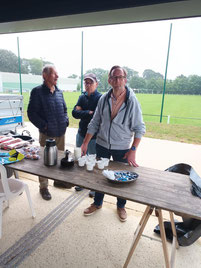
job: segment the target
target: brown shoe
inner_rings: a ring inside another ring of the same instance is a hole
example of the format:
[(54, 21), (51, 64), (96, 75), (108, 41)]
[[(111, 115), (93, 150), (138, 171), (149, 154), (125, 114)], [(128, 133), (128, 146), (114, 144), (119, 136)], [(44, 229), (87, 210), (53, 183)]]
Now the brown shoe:
[(127, 214), (125, 208), (121, 208), (117, 207), (117, 213), (119, 217), (120, 221), (124, 222), (125, 221), (127, 220)]
[(90, 206), (89, 208), (88, 206), (88, 208), (84, 210), (84, 215), (87, 216), (91, 215), (96, 211), (101, 208), (102, 208), (102, 206), (98, 206), (94, 205), (94, 204), (93, 202)]

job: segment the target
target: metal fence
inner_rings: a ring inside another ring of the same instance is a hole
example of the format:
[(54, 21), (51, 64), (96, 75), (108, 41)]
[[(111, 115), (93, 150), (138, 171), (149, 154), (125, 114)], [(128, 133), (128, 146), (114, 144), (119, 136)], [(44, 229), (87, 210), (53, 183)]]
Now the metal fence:
[[(201, 125), (201, 118), (185, 117), (174, 116), (168, 115), (163, 115), (163, 119), (164, 117), (167, 121), (166, 120), (167, 124), (170, 124), (171, 119), (178, 119), (178, 121), (185, 120), (198, 121), (198, 125)], [(159, 122), (160, 119), (160, 115), (154, 114), (143, 114), (143, 117), (149, 116), (150, 117), (155, 117), (159, 118), (157, 121)]]

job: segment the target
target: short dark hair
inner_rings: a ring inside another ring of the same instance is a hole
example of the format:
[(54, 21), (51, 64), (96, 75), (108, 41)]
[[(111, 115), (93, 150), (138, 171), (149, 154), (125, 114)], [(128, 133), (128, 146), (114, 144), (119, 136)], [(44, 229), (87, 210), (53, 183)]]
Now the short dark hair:
[(113, 70), (118, 69), (122, 69), (124, 73), (125, 77), (127, 77), (127, 72), (123, 67), (116, 65), (112, 67), (109, 72), (109, 78), (111, 78), (111, 73), (112, 75)]

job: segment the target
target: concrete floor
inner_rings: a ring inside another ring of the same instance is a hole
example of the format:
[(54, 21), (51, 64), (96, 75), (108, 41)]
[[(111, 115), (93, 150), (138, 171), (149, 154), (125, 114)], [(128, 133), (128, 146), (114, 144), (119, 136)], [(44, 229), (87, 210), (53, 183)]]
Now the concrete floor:
[[(76, 267), (80, 268), (84, 267), (111, 268), (123, 267), (125, 261), (132, 242), (132, 237), (145, 208), (145, 206), (128, 201), (126, 206), (128, 215), (128, 220), (124, 223), (120, 222), (116, 213), (116, 198), (109, 196), (105, 196), (103, 208), (93, 215), (89, 217), (83, 216), (83, 211), (93, 200), (89, 198), (87, 190), (77, 193), (72, 189), (60, 189), (53, 187), (51, 180), (49, 188), (52, 195), (52, 201), (46, 201), (41, 198), (38, 189), (38, 177), (20, 172), (20, 178), (28, 184), (36, 213), (36, 218), (32, 220), (25, 193), (10, 203), (10, 207), (3, 210), (3, 235), (0, 241), (0, 267)], [(201, 155), (201, 146), (153, 139), (143, 138), (139, 148), (137, 158), (138, 164), (163, 170), (172, 165), (178, 163), (186, 163), (192, 165), (199, 175), (201, 172), (201, 167), (200, 163)], [(153, 229), (158, 223), (157, 219), (153, 214), (147, 224), (142, 237), (130, 262), (128, 267), (164, 267), (164, 261), (162, 247), (159, 237), (153, 233)], [(175, 267), (191, 267), (196, 268), (201, 267), (201, 238), (192, 245), (188, 247), (181, 247), (177, 250), (176, 255)], [(72, 151), (75, 143), (75, 136), (78, 129), (68, 129), (66, 136), (66, 147)], [(28, 123), (26, 127), (31, 131), (33, 137), (37, 138), (38, 134), (37, 130)], [(169, 220), (168, 212), (164, 212), (165, 219)], [(172, 247), (168, 242), (168, 249)], [(176, 217), (179, 221), (181, 217)]]

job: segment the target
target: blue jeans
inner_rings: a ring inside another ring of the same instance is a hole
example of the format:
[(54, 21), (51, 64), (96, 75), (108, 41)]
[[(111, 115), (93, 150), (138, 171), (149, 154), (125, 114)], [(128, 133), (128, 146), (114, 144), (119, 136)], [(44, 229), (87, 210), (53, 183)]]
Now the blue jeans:
[[(98, 157), (110, 158), (112, 155), (113, 160), (116, 161), (123, 162), (127, 163), (127, 159), (123, 159), (125, 153), (129, 151), (129, 149), (125, 150), (110, 150), (104, 147), (99, 145), (100, 144), (96, 144), (96, 148), (97, 156)], [(95, 192), (94, 203), (97, 206), (101, 206), (103, 202), (104, 194), (97, 192)], [(124, 208), (126, 203), (126, 201), (125, 199), (117, 198), (117, 207), (122, 208)]]
[[(88, 154), (96, 154), (96, 139), (91, 139), (88, 145), (87, 155)], [(76, 147), (81, 147), (82, 143), (83, 143), (84, 137), (83, 137), (78, 133), (77, 132), (76, 139)]]

